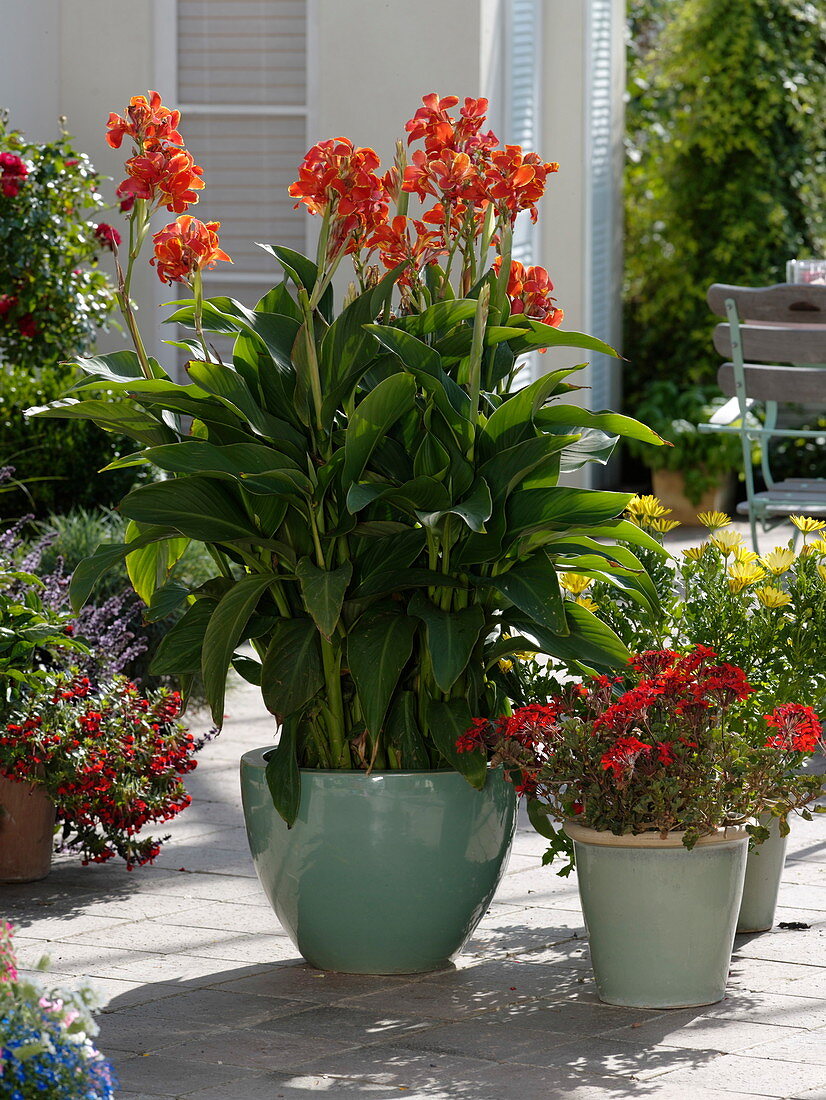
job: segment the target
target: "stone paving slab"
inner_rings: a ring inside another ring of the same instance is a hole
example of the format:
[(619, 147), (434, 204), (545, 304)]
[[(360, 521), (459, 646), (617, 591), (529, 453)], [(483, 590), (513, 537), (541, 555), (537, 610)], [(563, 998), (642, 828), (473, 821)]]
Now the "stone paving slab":
[(112, 1059), (121, 1078), (123, 1100), (288, 1100), (327, 1095), (377, 1100), (404, 1095), (429, 1100), (525, 1100), (651, 1097), (660, 1100), (742, 1100), (759, 1096), (826, 1100), (826, 817), (794, 827), (778, 919), (807, 922), (809, 930), (738, 937), (726, 1001), (700, 1009), (666, 1012), (615, 1008), (598, 1002), (574, 879), (562, 879), (539, 864), (544, 843), (522, 822), (509, 872), (489, 911), (455, 968), (427, 976), (378, 978), (318, 972), (303, 964), (263, 897), (246, 850), (237, 780), (239, 753), (274, 736), (254, 694), (236, 690), (228, 699), (229, 719), (222, 736), (203, 751), (204, 763), (190, 778), (194, 806), (168, 829), (172, 836), (156, 865), (128, 874), (113, 866), (81, 868), (76, 861), (59, 858), (48, 880), (0, 890), (0, 914), (17, 923), (21, 961), (30, 968), (47, 951), (54, 971), (67, 978), (90, 976), (110, 1002), (101, 1019), (101, 1047)]

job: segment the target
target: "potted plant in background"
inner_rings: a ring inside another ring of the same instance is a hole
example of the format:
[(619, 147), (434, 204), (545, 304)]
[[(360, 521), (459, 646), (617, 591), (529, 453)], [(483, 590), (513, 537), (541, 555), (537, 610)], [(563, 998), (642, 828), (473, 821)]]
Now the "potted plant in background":
[[(725, 660), (743, 668), (754, 690), (754, 705), (766, 712), (806, 697), (821, 718), (826, 714), (826, 541), (823, 537), (824, 521), (798, 515), (791, 519), (803, 536), (803, 546), (796, 552), (791, 542), (760, 557), (750, 549), (725, 513), (713, 512), (698, 516), (708, 532), (706, 539), (684, 551), (681, 561), (657, 559), (640, 552), (660, 596), (661, 614), (654, 616), (619, 590), (595, 580), (590, 590), (603, 616), (630, 647), (709, 645)], [(761, 822), (763, 845), (750, 853), (738, 931), (764, 931), (772, 927), (784, 862), (789, 825), (781, 798), (774, 806), (767, 804)], [(632, 500), (627, 515), (657, 539), (675, 525), (661, 502), (651, 496)], [(809, 767), (816, 746), (796, 758), (796, 765)]]
[[(768, 805), (789, 812), (808, 805), (822, 793), (822, 778), (795, 770), (802, 754), (813, 750), (822, 728), (810, 707), (787, 703), (763, 718), (751, 699), (752, 690), (741, 668), (718, 661), (710, 648), (696, 645), (684, 656), (670, 649), (638, 653), (624, 676), (600, 676), (567, 686), (561, 693), (497, 719), (479, 718), (457, 744), (459, 750), (484, 751), (509, 770), (521, 792), (531, 796), (531, 817), (538, 830), (551, 839), (550, 855), (566, 853), (575, 863), (599, 997), (608, 1003), (649, 1008), (692, 1007), (719, 1001), (724, 994), (744, 880), (749, 835), (759, 842), (765, 833), (753, 821)], [(562, 833), (551, 827), (551, 820), (563, 823)]]
[(673, 519), (686, 525), (696, 525), (698, 513), (732, 508), (736, 486), (734, 473), (743, 461), (738, 439), (717, 433), (701, 433), (696, 425), (705, 422), (725, 401), (716, 387), (689, 385), (670, 379), (657, 379), (647, 384), (643, 396), (634, 406), (638, 416), (673, 445), (656, 449), (640, 446), (635, 440), (628, 440), (625, 445), (631, 455), (650, 470), (654, 495), (670, 510)]
[[(77, 990), (69, 990), (46, 982), (45, 978), (24, 978), (19, 975), (12, 939), (14, 927), (0, 919), (0, 1085), (3, 1095), (15, 1100), (35, 1097), (53, 1100), (75, 1097), (85, 1100), (113, 1100), (117, 1083), (112, 1065), (100, 1054), (93, 1041), (99, 1030), (92, 1015), (99, 1007), (97, 998), (91, 988), (84, 986)], [(44, 969), (48, 960), (44, 959), (39, 966)]]
[[(342, 138), (321, 142), (308, 152), (290, 194), (322, 218), (316, 260), (267, 245), (286, 276), (253, 309), (227, 298), (203, 298), (202, 270), (223, 258), (213, 224), (185, 215), (153, 236), (160, 278), (190, 284), (193, 294), (169, 319), (192, 328), (187, 384), (179, 385), (144, 351), (128, 295), (132, 268), (159, 205), (177, 214), (197, 200), (204, 179), (179, 137), (179, 117), (152, 93), (110, 120), (110, 144), (135, 143), (120, 192), (130, 210), (130, 253), (119, 293), (136, 350), (79, 362), (92, 388), (106, 384), (109, 398), (86, 400), (83, 384), (43, 415), (89, 419), (137, 438), (141, 450), (113, 465), (149, 465), (164, 477), (129, 494), (119, 507), (131, 521), (126, 543), (102, 547), (74, 573), (73, 596), (80, 605), (101, 573), (122, 557), (150, 610), (185, 601), (187, 612), (159, 646), (153, 670), (188, 677), (200, 668), (215, 721), (221, 723), (228, 666), (257, 685), (281, 729), (278, 746), (247, 753), (242, 762), (243, 805), (256, 869), (280, 919), (309, 962), (334, 969), (380, 973), (421, 971), (442, 965), (457, 951), (484, 911), (504, 867), (514, 823), (513, 790), (480, 752), (457, 754), (454, 744), (474, 713), (496, 714), (507, 704), (497, 662), (514, 650), (540, 649), (601, 670), (622, 664), (626, 647), (586, 608), (563, 602), (556, 562), (583, 558), (650, 600), (656, 596), (634, 553), (615, 550), (616, 537), (662, 552), (655, 539), (620, 517), (629, 494), (561, 487), (560, 474), (606, 458), (620, 433), (659, 444), (656, 434), (632, 419), (567, 403), (572, 369), (551, 371), (519, 391), (510, 390), (522, 352), (559, 346), (611, 352), (592, 336), (562, 331), (547, 272), (511, 262), (510, 245), (516, 215), (535, 211), (554, 166), (483, 131), (486, 101), (428, 97), (406, 126), (410, 141), (424, 142), (408, 163), (400, 142), (394, 167), (381, 177), (377, 155)], [(164, 582), (189, 540), (203, 541), (216, 562), (216, 577), (190, 592)], [(337, 316), (330, 281), (344, 256), (352, 256), (356, 280)], [(231, 363), (212, 350), (213, 333), (233, 338)], [(407, 213), (412, 195), (433, 203), (416, 218)]]

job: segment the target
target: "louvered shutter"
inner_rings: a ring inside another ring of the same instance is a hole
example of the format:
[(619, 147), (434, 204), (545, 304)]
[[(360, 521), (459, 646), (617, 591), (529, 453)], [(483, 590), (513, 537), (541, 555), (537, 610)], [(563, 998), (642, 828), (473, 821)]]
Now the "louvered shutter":
[(252, 306), (280, 277), (275, 260), (256, 246), (256, 242), (280, 244), (305, 252), (307, 220), (294, 210), (287, 189), (307, 148), (307, 0), (177, 0), (177, 47), (178, 99), (184, 118), (184, 136), (197, 162), (203, 166), (206, 186), (201, 203), (191, 211), (197, 216), (221, 221), (220, 242), (233, 260), (233, 266), (222, 264), (205, 277), (205, 294), (233, 296)]

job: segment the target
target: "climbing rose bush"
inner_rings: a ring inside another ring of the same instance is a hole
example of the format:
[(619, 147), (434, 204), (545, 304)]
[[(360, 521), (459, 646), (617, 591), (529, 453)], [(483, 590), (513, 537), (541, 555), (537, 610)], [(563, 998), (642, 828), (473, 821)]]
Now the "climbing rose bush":
[(478, 719), (457, 743), (459, 752), (483, 748), (495, 763), (504, 763), (520, 794), (529, 796), (532, 823), (552, 841), (549, 855), (570, 851), (570, 841), (551, 827), (549, 818), (560, 822), (573, 819), (590, 828), (624, 834), (684, 832), (684, 846), (691, 848), (698, 838), (728, 826), (745, 825), (758, 841), (766, 838), (766, 830), (751, 823), (757, 815), (770, 810), (782, 819), (796, 809), (810, 819), (809, 805), (823, 792), (823, 778), (798, 771), (801, 763), (821, 742), (822, 726), (815, 712), (804, 704), (785, 704), (764, 715), (750, 703), (753, 690), (740, 667), (718, 661), (715, 651), (699, 644), (683, 655), (671, 650), (648, 650), (633, 657), (624, 676), (595, 676), (567, 686), (545, 702), (530, 704), (495, 719)]

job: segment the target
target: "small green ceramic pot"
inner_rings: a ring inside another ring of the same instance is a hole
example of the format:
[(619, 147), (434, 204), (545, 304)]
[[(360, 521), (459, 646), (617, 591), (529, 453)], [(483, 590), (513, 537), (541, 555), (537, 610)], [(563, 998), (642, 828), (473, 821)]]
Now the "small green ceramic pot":
[(569, 821), (563, 828), (574, 841), (579, 891), (589, 938), (592, 963), (600, 997), (605, 1003), (642, 1008), (693, 1007), (717, 1002), (724, 996), (745, 872), (748, 836), (744, 829), (730, 829), (700, 840), (690, 852), (682, 845), (682, 833), (671, 833), (664, 841), (655, 833), (622, 836), (588, 829)]
[(748, 854), (743, 894), (737, 925), (737, 933), (768, 931), (773, 926), (781, 879), (784, 869), (788, 837), (780, 837), (778, 819), (772, 815), (765, 815), (758, 820), (769, 829), (770, 837)]
[(267, 748), (246, 752), (241, 759), (241, 788), (248, 838), (258, 877), (282, 925), (308, 963), (322, 969), (367, 974), (401, 974), (430, 971), (446, 966), (470, 936), (488, 907), (505, 868), (515, 828), (516, 796), (500, 769), (490, 771), (483, 791), (474, 790), (460, 774), (450, 771), (400, 772), (302, 771), (299, 817), (289, 831), (275, 809), (265, 778)]

